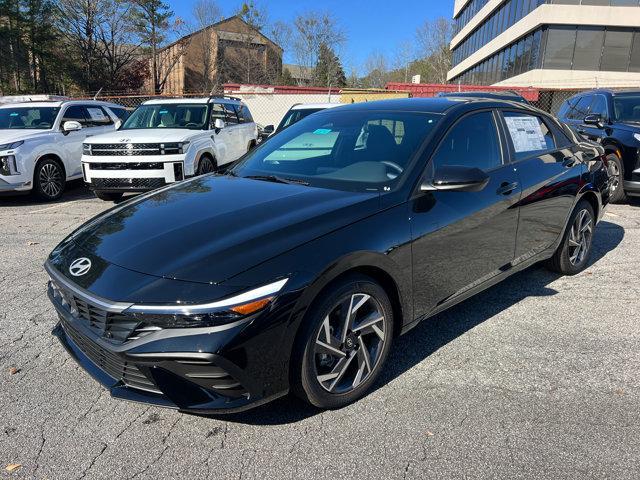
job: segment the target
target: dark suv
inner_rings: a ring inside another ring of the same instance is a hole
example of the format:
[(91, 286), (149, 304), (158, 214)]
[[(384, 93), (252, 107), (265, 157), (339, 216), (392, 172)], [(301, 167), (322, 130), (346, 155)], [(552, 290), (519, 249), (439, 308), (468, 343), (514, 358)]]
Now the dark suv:
[(611, 201), (615, 203), (624, 202), (628, 196), (640, 196), (640, 90), (630, 91), (615, 91), (600, 89), (578, 94), (564, 102), (558, 113), (558, 118), (576, 129), (578, 133), (588, 139), (600, 143), (605, 149), (611, 181)]

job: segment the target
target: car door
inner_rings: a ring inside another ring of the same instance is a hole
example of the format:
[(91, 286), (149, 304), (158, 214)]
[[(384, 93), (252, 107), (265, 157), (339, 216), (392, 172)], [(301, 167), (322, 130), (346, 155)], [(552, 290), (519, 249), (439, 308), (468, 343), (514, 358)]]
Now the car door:
[(514, 257), (520, 193), (517, 174), (508, 162), (508, 152), (499, 129), (497, 113), (493, 111), (483, 111), (467, 115), (457, 121), (444, 136), (427, 166), (424, 178), (429, 179), (439, 167), (446, 165), (457, 165), (481, 168), (489, 177), (489, 182), (480, 192), (436, 190), (422, 193), (411, 202), (412, 249), (414, 264), (414, 293), (416, 316), (423, 316), (444, 302), (467, 291), (498, 274), (511, 263)]
[[(214, 144), (214, 149), (216, 153), (216, 161), (218, 166), (226, 164), (233, 160), (233, 143), (232, 136), (233, 132), (229, 130), (226, 121), (227, 117), (225, 109), (221, 103), (211, 103), (210, 127), (211, 133), (211, 138)], [(215, 121), (219, 119), (225, 122), (225, 127), (221, 129), (215, 129)]]
[(115, 124), (113, 120), (106, 110), (101, 105), (85, 105), (87, 121), (86, 130), (87, 128), (86, 135), (88, 137), (110, 132), (115, 129)]
[(232, 161), (234, 161), (245, 153), (245, 145), (243, 145), (243, 137), (241, 131), (242, 127), (239, 121), (234, 105), (225, 103), (223, 106), (225, 110), (226, 118), (226, 128), (229, 133), (233, 145), (232, 152)]
[(584, 166), (579, 157), (579, 151), (550, 118), (524, 111), (503, 111), (502, 114), (514, 168), (517, 172), (522, 189), (522, 198), (520, 202), (518, 230), (515, 259), (514, 263), (519, 263), (551, 247), (561, 234), (575, 200)]
[[(90, 130), (88, 126), (88, 114), (84, 105), (68, 105), (62, 114), (62, 118), (59, 127), (61, 132), (60, 141), (65, 157), (63, 160), (68, 178), (80, 175), (82, 172), (81, 164), (82, 150), (82, 145)], [(64, 132), (63, 127), (66, 121), (76, 121), (82, 125), (82, 130), (76, 131)]]

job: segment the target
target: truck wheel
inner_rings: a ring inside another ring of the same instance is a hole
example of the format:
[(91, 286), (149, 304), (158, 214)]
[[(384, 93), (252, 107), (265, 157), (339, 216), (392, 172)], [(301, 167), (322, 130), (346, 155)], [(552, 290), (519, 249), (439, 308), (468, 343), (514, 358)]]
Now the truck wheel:
[(200, 159), (197, 171), (197, 175), (202, 175), (214, 172), (216, 168), (213, 162), (210, 157), (205, 156)]
[(624, 171), (622, 162), (616, 154), (611, 153), (606, 156), (609, 175), (611, 180), (610, 189), (610, 203), (622, 203), (626, 202), (627, 198), (623, 188)]
[(115, 202), (119, 200), (123, 197), (123, 193), (121, 192), (107, 192), (95, 191), (95, 196), (99, 199), (105, 201), (111, 201)]
[(66, 182), (64, 170), (59, 162), (53, 159), (49, 158), (40, 161), (36, 166), (34, 173), (34, 194), (40, 199), (46, 201), (53, 201), (59, 199), (62, 195), (64, 191)]

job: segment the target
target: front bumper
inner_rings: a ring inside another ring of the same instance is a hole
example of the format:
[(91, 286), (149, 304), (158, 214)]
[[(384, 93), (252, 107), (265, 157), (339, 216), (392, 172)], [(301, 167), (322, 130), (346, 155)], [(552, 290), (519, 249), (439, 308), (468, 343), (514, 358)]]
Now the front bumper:
[(123, 160), (122, 156), (114, 159), (102, 157), (91, 157), (83, 156), (82, 166), (84, 179), (91, 189), (108, 192), (124, 192), (129, 191), (140, 192), (154, 189), (185, 179), (184, 159), (180, 157), (170, 159), (164, 158), (160, 160), (152, 157), (148, 159), (135, 157), (135, 161)]
[[(108, 389), (113, 397), (196, 413), (229, 413), (248, 409), (287, 393), (288, 389), (278, 372), (265, 373), (261, 368), (270, 363), (263, 358), (277, 358), (277, 342), (260, 341), (260, 335), (253, 332), (255, 324), (265, 319), (249, 318), (232, 324), (213, 327), (162, 330), (124, 342), (114, 342), (96, 333), (95, 308), (78, 301), (73, 309), (63, 303), (49, 284), (49, 297), (59, 316), (59, 323), (52, 332), (76, 361), (101, 384)], [(89, 321), (77, 312), (91, 312)]]
[[(32, 189), (32, 181), (22, 181), (18, 178), (14, 177), (5, 177), (0, 179), (0, 193), (26, 192)], [(9, 179), (13, 180), (16, 179), (19, 181), (15, 182), (11, 182), (7, 181)]]

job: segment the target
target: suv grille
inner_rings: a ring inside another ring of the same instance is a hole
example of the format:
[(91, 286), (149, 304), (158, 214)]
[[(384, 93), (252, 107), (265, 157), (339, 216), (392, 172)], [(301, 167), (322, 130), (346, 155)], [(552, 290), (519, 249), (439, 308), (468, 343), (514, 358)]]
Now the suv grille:
[(83, 353), (97, 366), (110, 376), (121, 381), (128, 386), (155, 393), (161, 393), (153, 382), (146, 377), (136, 366), (126, 361), (120, 356), (103, 348), (83, 335), (65, 321), (61, 321), (62, 325), (66, 333)]
[(162, 187), (166, 185), (164, 178), (133, 178), (129, 179), (123, 178), (93, 178), (91, 181), (95, 189), (109, 189), (113, 188), (116, 189), (131, 190), (140, 189), (149, 190)]
[(182, 153), (181, 145), (176, 143), (123, 143), (119, 144), (91, 144), (90, 156), (131, 156), (154, 155), (177, 154)]
[(161, 170), (164, 168), (164, 164), (155, 162), (151, 163), (135, 163), (91, 163), (90, 166), (91, 170)]

